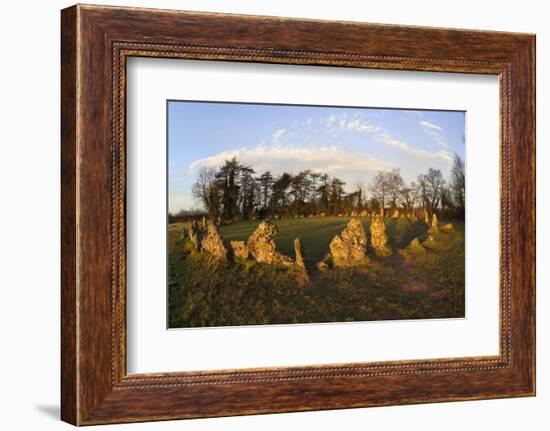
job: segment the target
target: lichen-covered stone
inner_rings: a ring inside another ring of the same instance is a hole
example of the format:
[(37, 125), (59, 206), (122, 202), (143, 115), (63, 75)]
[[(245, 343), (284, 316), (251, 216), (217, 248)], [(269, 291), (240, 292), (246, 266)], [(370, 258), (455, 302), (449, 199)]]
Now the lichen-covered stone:
[(366, 257), (367, 237), (360, 219), (351, 219), (347, 224), (341, 234), (334, 237), (329, 246), (333, 261), (336, 266), (341, 265), (348, 265), (356, 263)]
[(272, 223), (266, 220), (261, 222), (257, 229), (252, 233), (247, 242), (247, 249), (257, 262), (271, 264), (278, 264), (286, 266), (294, 265), (294, 261), (289, 257), (282, 254), (276, 251), (276, 245), (273, 239), (278, 232), (278, 228)]
[(247, 246), (245, 242), (243, 241), (232, 240), (230, 243), (231, 249), (232, 247), (233, 255), (236, 257), (244, 260), (248, 259), (248, 258), (250, 254)]
[(207, 232), (205, 236), (202, 240), (201, 245), (203, 250), (218, 258), (223, 259), (227, 259), (227, 250), (223, 242), (223, 239), (215, 224), (208, 224)]
[(431, 226), (430, 230), (435, 232), (438, 231), (438, 221), (437, 216), (434, 211), (432, 217)]
[(441, 232), (448, 233), (452, 233), (454, 229), (452, 224), (450, 223), (444, 225), (439, 227), (439, 229)]
[(408, 246), (408, 249), (415, 252), (423, 251), (425, 250), (422, 244), (418, 238), (416, 238), (410, 242)]
[(190, 225), (189, 228), (189, 237), (192, 242), (197, 250), (198, 251), (202, 250), (201, 249), (201, 230), (197, 221), (193, 220)]
[(305, 270), (306, 269), (305, 260), (303, 255), (303, 251), (301, 241), (299, 237), (294, 239), (295, 259), (296, 266), (300, 268)]
[(370, 226), (371, 240), (371, 245), (374, 250), (376, 255), (381, 256), (388, 256), (392, 254), (392, 252), (388, 245), (388, 238), (386, 234), (386, 228), (384, 220), (381, 216), (375, 216), (372, 221)]

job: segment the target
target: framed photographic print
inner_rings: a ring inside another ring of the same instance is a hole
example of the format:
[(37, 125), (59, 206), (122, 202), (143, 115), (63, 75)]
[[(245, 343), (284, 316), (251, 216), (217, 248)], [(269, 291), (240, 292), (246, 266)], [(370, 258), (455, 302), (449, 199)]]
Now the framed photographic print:
[(535, 395), (535, 40), (534, 35), (80, 5), (62, 10), (62, 420), (80, 425), (526, 396)]

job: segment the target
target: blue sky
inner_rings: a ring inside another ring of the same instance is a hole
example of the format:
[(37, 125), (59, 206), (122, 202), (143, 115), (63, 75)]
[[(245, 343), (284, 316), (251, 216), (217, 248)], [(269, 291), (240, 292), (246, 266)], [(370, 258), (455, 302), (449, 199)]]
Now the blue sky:
[(307, 169), (324, 172), (346, 181), (348, 191), (352, 191), (358, 183), (367, 186), (374, 175), (381, 170), (400, 168), (404, 180), (408, 183), (430, 167), (439, 168), (448, 179), (454, 153), (464, 158), (465, 112), (447, 111), (397, 110), (374, 108), (323, 107), (295, 105), (271, 105), (168, 101), (168, 162), (169, 212), (176, 212), (182, 209), (201, 208), (191, 195), (191, 188), (201, 167), (218, 167), (234, 156), (243, 163), (251, 166), (258, 175), (269, 169), (275, 176), (284, 172), (295, 173)]

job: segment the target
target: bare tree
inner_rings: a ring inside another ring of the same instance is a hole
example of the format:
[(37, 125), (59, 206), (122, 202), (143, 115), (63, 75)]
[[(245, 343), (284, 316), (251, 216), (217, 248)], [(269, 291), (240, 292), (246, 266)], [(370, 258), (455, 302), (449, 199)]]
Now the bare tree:
[(464, 161), (456, 153), (455, 155), (453, 165), (451, 172), (451, 187), (452, 197), (454, 201), (455, 205), (463, 211), (465, 207), (465, 168)]
[(215, 218), (219, 216), (220, 212), (220, 192), (216, 175), (216, 169), (204, 167), (200, 169), (196, 182), (192, 185), (192, 194), (200, 203), (208, 213), (210, 217)]
[(392, 206), (396, 208), (403, 186), (404, 188), (404, 182), (401, 176), (399, 169), (394, 169), (390, 171), (381, 171), (374, 177), (371, 183), (370, 188), (373, 194), (373, 197), (379, 201), (381, 208), (385, 208), (387, 203), (391, 202)]
[(429, 168), (427, 173), (424, 176), (426, 188), (427, 195), (428, 209), (432, 214), (440, 204), (443, 192), (443, 188), (445, 183), (441, 170), (432, 168)]

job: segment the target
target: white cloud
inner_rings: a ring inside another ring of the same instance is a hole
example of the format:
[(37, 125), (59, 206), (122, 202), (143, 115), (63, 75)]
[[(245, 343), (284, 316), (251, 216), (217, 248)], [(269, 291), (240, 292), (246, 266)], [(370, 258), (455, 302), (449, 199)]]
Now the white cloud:
[(440, 126), (432, 122), (425, 120), (420, 120), (419, 123), (424, 132), (431, 136), (434, 140), (437, 145), (444, 149), (448, 149), (448, 145), (446, 141), (444, 133), (444, 129)]
[(274, 143), (278, 142), (281, 137), (282, 137), (285, 132), (285, 129), (281, 129), (277, 129), (274, 133), (273, 132), (272, 139)]
[(422, 120), (418, 122), (420, 123), (420, 125), (426, 130), (436, 130), (442, 132), (443, 130), (443, 128), (427, 120)]
[(449, 152), (443, 149), (439, 151), (435, 152), (425, 150), (413, 147), (406, 143), (393, 138), (385, 133), (383, 133), (376, 136), (376, 139), (380, 142), (384, 144), (400, 150), (401, 151), (420, 159), (426, 160), (431, 159), (439, 159), (449, 161), (453, 161), (453, 155)]
[(339, 126), (341, 130), (343, 130), (355, 133), (380, 133), (384, 130), (379, 126), (358, 118), (354, 118), (353, 120), (342, 118), (339, 122)]
[(305, 169), (321, 172), (325, 172), (331, 175), (362, 176), (394, 167), (369, 155), (365, 152), (357, 153), (346, 151), (337, 146), (307, 147), (285, 146), (275, 145), (269, 146), (259, 145), (253, 148), (242, 148), (221, 152), (212, 156), (194, 161), (189, 166), (187, 174), (196, 175), (201, 167), (218, 167), (224, 164), (226, 160), (236, 157), (241, 163), (249, 165), (255, 169), (257, 174), (268, 170), (275, 174), (286, 172), (296, 173)]

